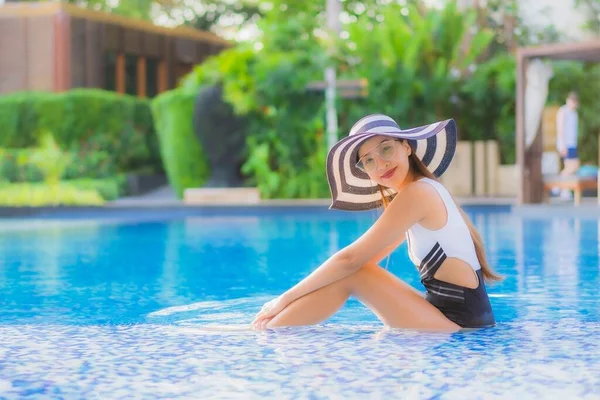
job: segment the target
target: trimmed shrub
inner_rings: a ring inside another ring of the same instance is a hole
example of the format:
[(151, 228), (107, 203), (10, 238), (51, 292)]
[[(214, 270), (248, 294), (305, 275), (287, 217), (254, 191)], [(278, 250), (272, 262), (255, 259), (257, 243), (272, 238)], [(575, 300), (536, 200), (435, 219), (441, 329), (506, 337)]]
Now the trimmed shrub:
[[(74, 153), (70, 153), (70, 161), (67, 166), (62, 179), (95, 178), (106, 178), (116, 175), (117, 169), (109, 153), (100, 151), (93, 151), (84, 154)], [(39, 182), (43, 181), (43, 175), (38, 166), (30, 162), (32, 150), (28, 149), (4, 149), (0, 151), (0, 175), (6, 180), (10, 182)]]
[(96, 190), (82, 190), (66, 183), (60, 183), (56, 188), (42, 183), (17, 183), (0, 186), (0, 206), (44, 206), (67, 205), (101, 205), (105, 202)]
[(51, 132), (59, 145), (64, 149), (86, 157), (90, 151), (102, 151), (110, 155), (118, 171), (125, 172), (152, 165), (156, 170), (161, 170), (160, 156), (148, 100), (97, 89), (77, 89), (64, 93), (23, 92), (0, 96), (0, 147), (13, 148), (24, 148), (36, 146), (41, 131)]
[(117, 199), (124, 194), (126, 186), (126, 178), (122, 175), (103, 179), (81, 179), (65, 181), (61, 181), (56, 187), (39, 182), (25, 182), (14, 183), (0, 182), (0, 206), (36, 206), (59, 205), (102, 205), (106, 201), (112, 201)]
[(112, 201), (117, 199), (125, 193), (126, 185), (126, 178), (122, 175), (103, 179), (81, 179), (64, 181), (64, 183), (83, 191), (95, 191), (106, 201)]
[(152, 101), (152, 111), (155, 123), (155, 127), (159, 140), (163, 166), (171, 185), (179, 198), (182, 198), (184, 190), (188, 188), (202, 186), (208, 177), (208, 168), (205, 155), (193, 129), (193, 113), (194, 95), (184, 92), (181, 88), (161, 94)]

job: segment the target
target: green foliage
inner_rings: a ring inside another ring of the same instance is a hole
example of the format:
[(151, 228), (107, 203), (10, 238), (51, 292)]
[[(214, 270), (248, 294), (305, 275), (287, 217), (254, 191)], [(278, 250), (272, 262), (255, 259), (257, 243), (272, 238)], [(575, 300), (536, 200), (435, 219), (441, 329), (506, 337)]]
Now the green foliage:
[(0, 206), (20, 207), (29, 206), (33, 207), (65, 205), (74, 206), (98, 206), (104, 204), (104, 201), (97, 191), (93, 190), (81, 190), (67, 183), (51, 186), (41, 183), (17, 183), (0, 186)]
[(329, 189), (325, 177), (325, 162), (327, 154), (327, 147), (322, 134), (317, 134), (315, 142), (315, 146), (311, 153), (306, 155), (306, 160), (299, 165), (291, 162), (281, 162), (278, 169), (272, 168), (274, 158), (279, 154), (287, 154), (288, 150), (279, 143), (279, 149), (271, 147), (269, 141), (259, 143), (257, 137), (250, 137), (248, 141), (249, 149), (249, 158), (242, 168), (242, 172), (250, 177), (249, 182), (257, 186), (263, 198), (321, 198), (327, 196)]
[[(491, 60), (481, 65), (462, 89), (465, 104), (463, 108), (469, 112), (462, 113), (460, 125), (470, 125), (469, 136), (462, 138), (467, 140), (488, 139), (496, 139), (500, 146), (502, 163), (511, 164), (516, 162), (515, 102), (516, 84), (516, 61), (511, 54), (501, 54)], [(547, 105), (564, 105), (568, 93), (573, 90), (578, 91), (580, 98), (580, 107), (578, 111), (580, 120), (579, 141), (579, 154), (582, 162), (598, 163), (598, 136), (600, 132), (600, 104), (596, 101), (600, 86), (600, 66), (569, 61), (552, 62), (553, 76), (550, 81)]]
[[(196, 95), (202, 86), (207, 85), (223, 84), (223, 90), (224, 100), (232, 105), (236, 114), (243, 115), (255, 110), (256, 106), (254, 100), (256, 93), (256, 82), (252, 74), (252, 69), (258, 60), (257, 54), (248, 48), (241, 46), (240, 47), (226, 50), (220, 53), (219, 56), (211, 58), (203, 64), (196, 68), (196, 73), (190, 74), (183, 82), (183, 90), (191, 95)], [(221, 79), (225, 76), (231, 79)]]
[(0, 172), (4, 182), (35, 182), (44, 181), (47, 186), (54, 189), (59, 185), (60, 179), (64, 176), (67, 169), (72, 162), (72, 154), (64, 151), (59, 148), (50, 132), (43, 132), (40, 137), (40, 142), (38, 147), (24, 150), (0, 149)]
[[(329, 195), (324, 166), (327, 150), (324, 138), (324, 93), (308, 93), (306, 87), (310, 82), (322, 81), (324, 68), (334, 61), (343, 79), (367, 78), (369, 82), (369, 97), (359, 100), (338, 100), (341, 132), (345, 132), (359, 118), (370, 112), (382, 112), (393, 116), (403, 125), (423, 124), (438, 119), (455, 117), (460, 110), (460, 88), (470, 77), (471, 71), (491, 41), (492, 33), (484, 29), (471, 33), (477, 19), (474, 13), (461, 14), (451, 2), (441, 11), (422, 12), (413, 1), (408, 8), (391, 4), (368, 3), (377, 13), (356, 13), (357, 22), (347, 26), (348, 36), (335, 45), (317, 29), (323, 21), (322, 6), (309, 3), (296, 3), (292, 10), (276, 6), (261, 21), (261, 46), (241, 46), (225, 51), (196, 68), (184, 81), (184, 90), (195, 94), (202, 85), (220, 83), (224, 88), (224, 97), (238, 114), (246, 116), (249, 122), (248, 157), (242, 170), (248, 177), (249, 184), (257, 185), (264, 198), (325, 197)], [(345, 7), (351, 10), (355, 2), (350, 2)]]
[(262, 197), (270, 198), (276, 196), (277, 191), (281, 184), (281, 177), (278, 172), (271, 169), (270, 160), (272, 157), (268, 143), (258, 143), (254, 137), (248, 138), (249, 152), (249, 158), (242, 168), (242, 172), (252, 177), (250, 182), (257, 186)]
[[(197, 68), (184, 81), (183, 90), (195, 94), (205, 84), (223, 84), (225, 98), (239, 114), (248, 118), (249, 133), (247, 161), (243, 168), (249, 183), (258, 186), (263, 197), (328, 197), (324, 168), (326, 150), (323, 137), (324, 113), (324, 93), (306, 93), (307, 83), (323, 80), (323, 70), (328, 65), (336, 65), (339, 79), (365, 78), (369, 83), (368, 96), (362, 99), (337, 100), (340, 135), (344, 135), (355, 121), (366, 114), (380, 112), (391, 115), (403, 126), (415, 126), (446, 118), (457, 119), (461, 140), (497, 140), (500, 145), (502, 163), (515, 163), (515, 58), (505, 49), (531, 41), (546, 41), (558, 36), (552, 29), (537, 33), (520, 25), (517, 2), (490, 1), (490, 9), (459, 10), (454, 2), (447, 2), (442, 9), (427, 9), (420, 1), (390, 2), (349, 0), (341, 3), (351, 22), (342, 27), (343, 35), (334, 40), (324, 32), (324, 3), (274, 0), (272, 9), (264, 14), (259, 23), (261, 35), (256, 43), (240, 45), (212, 58)], [(585, 132), (583, 141), (590, 146), (582, 153), (591, 158), (600, 124), (594, 121), (600, 113), (592, 107), (594, 90), (583, 96), (589, 105), (581, 107), (582, 128)], [(555, 88), (563, 78), (572, 83), (575, 74), (558, 71), (551, 85), (551, 94), (565, 90)], [(599, 81), (595, 71), (587, 68), (584, 79)], [(514, 29), (507, 30), (497, 17), (499, 12)]]
[(26, 158), (21, 161), (27, 163), (34, 165), (42, 173), (45, 182), (48, 186), (53, 187), (57, 186), (67, 167), (70, 160), (70, 154), (66, 153), (59, 148), (50, 132), (43, 132), (40, 138), (40, 144), (38, 148), (31, 150)]
[[(86, 9), (105, 12), (133, 19), (152, 21), (159, 15), (163, 18), (167, 18), (170, 24), (191, 26), (197, 29), (218, 31), (222, 29), (232, 28), (239, 29), (251, 23), (255, 19), (261, 16), (261, 1), (253, 0), (196, 0), (192, 1), (182, 0), (124, 0), (120, 1), (102, 0), (57, 0), (63, 3), (70, 3)], [(39, 0), (11, 0), (13, 1), (30, 2)]]
[(316, 152), (323, 157), (323, 99), (321, 94), (308, 93), (305, 86), (312, 81), (321, 80), (326, 59), (324, 51), (315, 37), (308, 33), (316, 23), (314, 18), (300, 16), (286, 24), (274, 22), (263, 30), (267, 32), (278, 32), (277, 39), (267, 34), (261, 50), (242, 45), (225, 51), (196, 68), (194, 72), (184, 80), (183, 89), (188, 93), (197, 93), (203, 85), (222, 84), (225, 101), (231, 104), (236, 114), (245, 116), (248, 122), (248, 158), (241, 171), (248, 175), (248, 183), (259, 186), (262, 197), (321, 197), (329, 195), (323, 166), (316, 167), (313, 156)]
[[(252, 0), (204, 0), (191, 2), (183, 0), (171, 0), (168, 2), (160, 2), (164, 12), (174, 21), (189, 25), (197, 29), (208, 30), (216, 30), (220, 27), (226, 28), (233, 27), (237, 30), (243, 28), (249, 22), (262, 15), (258, 1)], [(182, 20), (181, 15), (191, 15)], [(197, 7), (199, 2), (202, 7)]]
[[(103, 0), (87, 0), (83, 1), (79, 0), (59, 0), (60, 2), (73, 4), (83, 8), (98, 11), (102, 11), (130, 18), (151, 21), (152, 19), (152, 9), (154, 5), (159, 5), (162, 1), (156, 0), (115, 1)], [(23, 0), (27, 2), (32, 0)]]
[(600, 65), (564, 61), (553, 63), (553, 69), (554, 75), (550, 82), (548, 104), (561, 105), (565, 103), (568, 93), (573, 90), (578, 93), (580, 106), (578, 110), (580, 126), (579, 131), (579, 156), (582, 162), (598, 164), (598, 136), (600, 132), (600, 104), (597, 100), (600, 89)]
[[(21, 111), (21, 102), (17, 100), (17, 96), (13, 96), (14, 101), (3, 101), (3, 97), (0, 97), (0, 146), (6, 146), (10, 143), (17, 143), (17, 147), (19, 145), (23, 135), (19, 135), (19, 126)], [(31, 144), (34, 141), (30, 141)]]
[(461, 88), (461, 97), (464, 102), (461, 107), (464, 111), (456, 118), (460, 126), (464, 126), (462, 140), (497, 140), (500, 148), (501, 160), (502, 164), (512, 164), (516, 162), (515, 122), (516, 62), (512, 54), (502, 53), (487, 62), (479, 66), (472, 76), (464, 84)]
[[(67, 180), (81, 178), (103, 178), (113, 176), (117, 173), (116, 167), (112, 162), (112, 157), (107, 152), (89, 152), (82, 156), (76, 153), (69, 153), (69, 161), (64, 172), (63, 178)], [(0, 152), (0, 175), (6, 180), (10, 182), (38, 182), (43, 180), (43, 175), (37, 166), (29, 162), (31, 149), (2, 149)]]
[(91, 152), (103, 151), (110, 155), (119, 172), (124, 172), (150, 165), (160, 170), (160, 157), (148, 101), (130, 96), (94, 89), (78, 89), (63, 93), (48, 93), (26, 92), (0, 96), (0, 146), (8, 148), (25, 148), (35, 146), (42, 131), (52, 132), (57, 143), (64, 149), (84, 157)]
[(547, 25), (537, 23), (534, 25), (525, 25), (527, 19), (523, 17), (524, 13), (520, 9), (519, 3), (524, 3), (519, 0), (486, 0), (485, 7), (480, 7), (477, 11), (479, 15), (478, 19), (484, 21), (486, 26), (494, 32), (494, 39), (490, 47), (491, 55), (495, 55), (501, 52), (507, 51), (512, 52), (519, 46), (538, 45), (544, 43), (554, 43), (563, 39), (563, 34), (551, 23), (552, 19), (548, 14), (552, 6), (541, 7), (538, 12), (540, 16), (547, 18), (540, 18), (540, 21), (547, 20)]
[(159, 140), (162, 158), (169, 181), (179, 198), (182, 198), (185, 188), (200, 187), (206, 180), (209, 172), (204, 153), (199, 142), (194, 133), (193, 126), (193, 111), (194, 95), (180, 89), (164, 93), (154, 99), (152, 105), (152, 111)]
[(113, 201), (125, 194), (126, 188), (126, 179), (124, 175), (120, 175), (101, 179), (79, 179), (64, 181), (64, 183), (83, 191), (96, 191), (104, 201)]
[(583, 27), (597, 36), (600, 35), (600, 18), (598, 17), (600, 14), (600, 0), (575, 0), (575, 5), (582, 13), (587, 19)]
[[(471, 34), (476, 15), (472, 12), (460, 13), (453, 2), (449, 2), (443, 10), (421, 13), (417, 7), (388, 6), (382, 12), (383, 23), (377, 23), (367, 14), (360, 16), (356, 24), (349, 26), (350, 36), (344, 51), (342, 70), (351, 71), (353, 76), (366, 77), (369, 81), (369, 97), (361, 102), (349, 102), (343, 105), (344, 114), (343, 125), (345, 132), (355, 120), (370, 112), (382, 112), (394, 117), (401, 126), (414, 126), (441, 119), (456, 117), (458, 109), (457, 103), (460, 87), (469, 79), (470, 71), (492, 39), (492, 33), (482, 28)], [(461, 126), (461, 135), (468, 128)]]

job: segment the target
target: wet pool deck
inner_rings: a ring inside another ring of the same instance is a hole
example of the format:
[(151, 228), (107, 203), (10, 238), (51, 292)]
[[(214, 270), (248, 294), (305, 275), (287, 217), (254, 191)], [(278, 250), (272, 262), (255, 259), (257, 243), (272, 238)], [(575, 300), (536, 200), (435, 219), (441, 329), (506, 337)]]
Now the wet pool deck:
[[(105, 207), (202, 207), (194, 205), (185, 205), (182, 201), (177, 199), (173, 191), (168, 187), (164, 187), (143, 195), (132, 197), (125, 197), (108, 203)], [(262, 200), (257, 204), (243, 206), (295, 206), (317, 206), (328, 207), (331, 203), (330, 199), (275, 199), (271, 200)], [(510, 198), (471, 197), (465, 198), (459, 197), (455, 199), (462, 205), (513, 205), (516, 199)]]
[[(550, 215), (600, 218), (600, 208), (595, 197), (584, 197), (580, 205), (576, 206), (571, 202), (563, 202), (553, 199), (551, 203), (521, 205), (517, 204), (517, 199), (513, 197), (456, 197), (456, 201), (462, 206), (509, 206), (514, 214), (532, 217), (546, 217)], [(203, 207), (185, 205), (178, 199), (169, 187), (165, 187), (141, 196), (123, 198), (110, 203), (105, 207), (112, 207), (159, 208), (163, 207), (172, 208)], [(277, 207), (303, 207), (312, 206), (329, 208), (330, 199), (313, 199), (291, 200), (278, 199), (280, 200), (263, 200), (258, 204), (245, 207), (262, 207), (266, 206)]]
[[(213, 210), (234, 209), (246, 210), (267, 207), (280, 209), (293, 208), (316, 208), (327, 210), (330, 204), (330, 199), (285, 199), (263, 200), (256, 204), (232, 205), (215, 204), (211, 205), (188, 205), (177, 199), (170, 187), (164, 187), (140, 196), (125, 197), (108, 203), (100, 207), (0, 207), (0, 218), (44, 218), (50, 216), (58, 217), (70, 214), (81, 215), (99, 215), (121, 217), (126, 214), (161, 213), (165, 212), (181, 214), (188, 212), (204, 214), (203, 210), (209, 213)], [(552, 203), (519, 205), (514, 197), (456, 197), (456, 201), (462, 206), (501, 206), (510, 208), (511, 212), (516, 215), (535, 218), (547, 218), (551, 216), (558, 216), (588, 218), (600, 218), (600, 208), (595, 197), (584, 197), (580, 205), (576, 206), (571, 202), (563, 202), (552, 199)]]

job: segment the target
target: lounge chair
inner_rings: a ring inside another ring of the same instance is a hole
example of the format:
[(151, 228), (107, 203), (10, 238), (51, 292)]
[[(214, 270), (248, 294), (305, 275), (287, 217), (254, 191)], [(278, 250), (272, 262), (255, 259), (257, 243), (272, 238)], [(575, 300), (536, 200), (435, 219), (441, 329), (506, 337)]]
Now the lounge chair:
[[(551, 175), (544, 175), (543, 179), (544, 183), (543, 188), (545, 201), (549, 198), (550, 191), (555, 187), (561, 189), (573, 190), (574, 194), (574, 204), (577, 205), (581, 204), (582, 192), (586, 190), (598, 189), (598, 178), (595, 176), (581, 176), (575, 175), (571, 176)], [(600, 197), (599, 195), (598, 200), (600, 205)]]

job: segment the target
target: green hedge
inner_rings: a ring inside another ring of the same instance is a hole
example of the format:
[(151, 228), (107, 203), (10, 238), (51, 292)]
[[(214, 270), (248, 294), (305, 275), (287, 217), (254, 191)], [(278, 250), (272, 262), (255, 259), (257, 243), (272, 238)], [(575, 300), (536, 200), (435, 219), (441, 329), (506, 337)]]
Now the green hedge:
[(88, 179), (62, 181), (55, 187), (42, 183), (37, 182), (29, 183), (12, 183), (0, 182), (0, 206), (14, 206), (18, 207), (29, 206), (47, 206), (60, 205), (83, 206), (97, 206), (116, 199), (123, 193), (125, 186), (125, 180), (123, 176), (94, 180)]
[(106, 201), (114, 201), (126, 193), (126, 179), (124, 175), (119, 175), (102, 179), (77, 179), (66, 181), (64, 181), (65, 184), (70, 185), (82, 191), (95, 191)]
[(202, 186), (208, 177), (208, 167), (205, 156), (200, 143), (194, 133), (193, 124), (193, 115), (194, 95), (187, 93), (180, 89), (166, 92), (155, 98), (152, 103), (152, 111), (159, 140), (163, 165), (170, 183), (180, 199), (186, 188)]
[(156, 135), (153, 128), (153, 121), (148, 100), (96, 89), (78, 89), (62, 93), (21, 92), (0, 97), (0, 147), (11, 148), (24, 148), (37, 146), (39, 132), (50, 131), (59, 145), (64, 149), (86, 157), (90, 151), (102, 151), (109, 154), (117, 169), (122, 172), (134, 170), (142, 167), (153, 166), (157, 170), (162, 170)]
[(52, 206), (62, 205), (79, 206), (99, 206), (104, 204), (104, 200), (96, 191), (90, 190), (81, 190), (69, 185), (62, 185), (58, 188), (53, 188), (44, 184), (28, 183), (20, 183), (6, 186), (0, 186), (0, 206), (19, 207), (27, 206), (29, 207)]
[[(64, 180), (84, 178), (105, 178), (117, 175), (117, 169), (110, 154), (106, 152), (98, 151), (93, 151), (85, 154), (72, 153), (70, 161), (63, 176)], [(42, 171), (34, 164), (29, 162), (31, 150), (27, 149), (0, 149), (0, 175), (5, 180), (12, 182), (39, 182), (44, 181)]]

